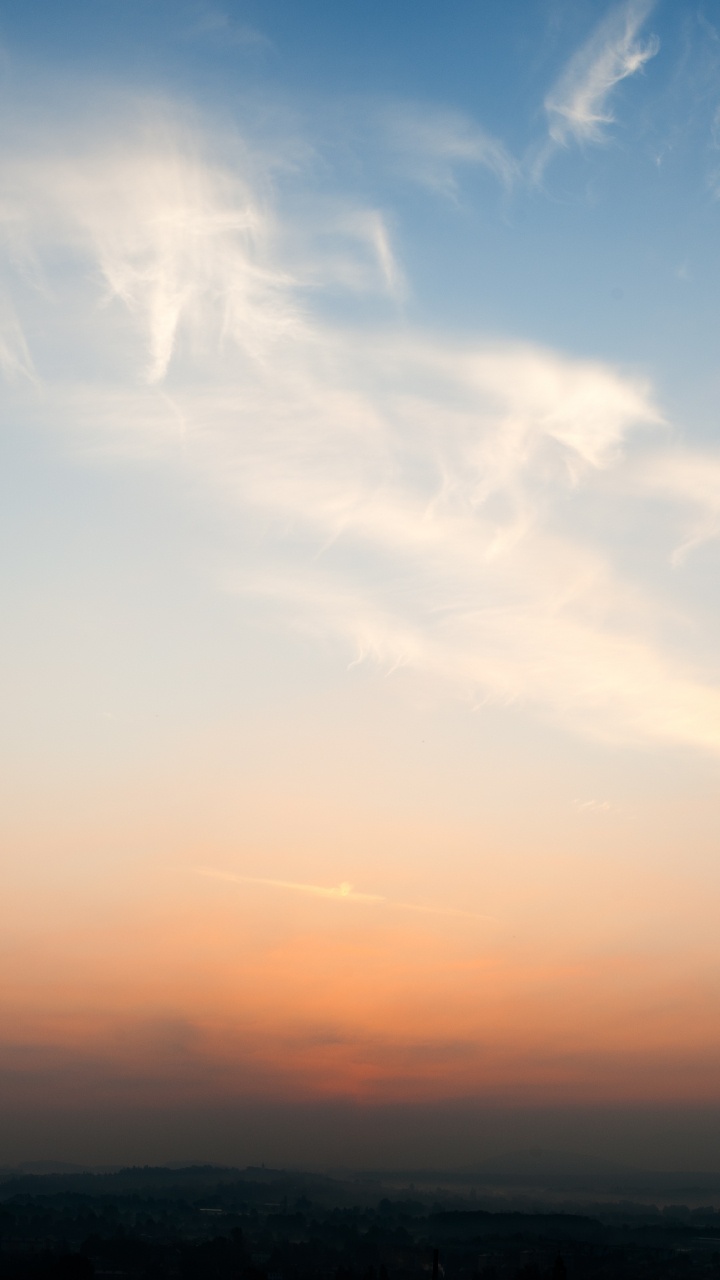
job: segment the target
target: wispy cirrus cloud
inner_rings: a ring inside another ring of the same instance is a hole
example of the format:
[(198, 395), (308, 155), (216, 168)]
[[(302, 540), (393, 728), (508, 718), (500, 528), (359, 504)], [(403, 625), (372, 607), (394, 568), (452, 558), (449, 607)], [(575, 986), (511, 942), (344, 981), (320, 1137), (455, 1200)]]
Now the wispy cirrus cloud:
[(386, 143), (397, 167), (404, 176), (442, 195), (455, 199), (459, 192), (458, 169), (480, 166), (493, 173), (507, 189), (520, 177), (520, 166), (502, 142), (485, 131), (478, 123), (459, 111), (419, 104), (396, 103), (382, 111), (380, 119)]
[(609, 104), (611, 93), (621, 81), (639, 72), (658, 52), (659, 42), (656, 36), (650, 36), (644, 43), (639, 40), (639, 33), (654, 5), (654, 0), (630, 0), (630, 2), (613, 9), (600, 24), (585, 45), (576, 52), (545, 99), (550, 138), (555, 145), (564, 146), (570, 141), (599, 143), (604, 139), (606, 127), (615, 120)]
[(720, 455), (716, 452), (685, 449), (678, 449), (655, 456), (642, 470), (638, 478), (640, 488), (654, 493), (684, 509), (688, 513), (683, 521), (684, 535), (672, 554), (672, 563), (678, 567), (691, 551), (707, 542), (720, 538)]
[(248, 24), (236, 21), (223, 9), (216, 5), (199, 5), (196, 18), (186, 28), (184, 34), (188, 39), (215, 39), (232, 46), (272, 48), (271, 42), (261, 30)]
[(598, 144), (605, 140), (608, 126), (616, 122), (610, 103), (613, 92), (622, 81), (640, 72), (659, 50), (659, 39), (653, 34), (642, 42), (640, 32), (655, 5), (655, 0), (629, 0), (611, 9), (597, 26), (588, 40), (574, 53), (543, 101), (548, 123), (548, 139), (519, 158), (513, 155), (503, 142), (461, 111), (422, 104), (394, 103), (381, 114), (384, 137), (398, 171), (407, 178), (456, 201), (460, 195), (459, 171), (478, 166), (492, 173), (507, 190), (519, 184), (538, 180), (554, 152), (572, 142)]
[[(226, 151), (195, 122), (192, 128), (165, 107), (132, 131), (125, 119), (109, 123), (101, 137), (40, 132), (19, 158), (11, 147), (3, 157), (0, 191), (9, 236), (21, 218), (46, 291), (16, 282), (38, 338), (27, 350), (52, 393), (53, 415), (88, 451), (146, 458), (189, 476), (238, 518), (263, 530), (248, 553), (216, 568), (222, 589), (252, 596), (282, 622), (338, 644), (349, 661), (364, 660), (438, 684), (478, 706), (487, 701), (528, 706), (574, 730), (622, 742), (683, 744), (720, 751), (720, 693), (662, 643), (663, 607), (613, 563), (611, 533), (625, 486), (623, 458), (640, 434), (663, 421), (647, 382), (620, 369), (525, 343), (429, 334), (398, 323), (392, 310), (370, 324), (355, 324), (351, 302), (365, 288), (392, 302), (401, 284), (386, 225), (376, 210), (355, 205), (338, 222), (337, 201), (305, 203), (305, 220), (283, 206), (283, 191), (270, 182), (261, 149), (239, 141)], [(603, 512), (608, 544), (583, 536), (582, 494)], [(13, 393), (19, 412), (40, 412), (18, 386)], [(54, 265), (71, 251), (77, 268), (70, 277)]]
[(13, 307), (7, 304), (0, 311), (0, 371), (7, 380), (12, 382), (19, 378), (34, 378), (33, 363), (23, 329)]

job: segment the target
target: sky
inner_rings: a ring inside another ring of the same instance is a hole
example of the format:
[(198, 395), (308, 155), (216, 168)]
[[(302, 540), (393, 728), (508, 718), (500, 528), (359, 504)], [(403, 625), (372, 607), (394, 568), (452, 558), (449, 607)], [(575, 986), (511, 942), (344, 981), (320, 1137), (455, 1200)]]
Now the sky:
[(720, 732), (720, 484), (718, 318), (720, 199), (720, 23), (716, 5), (586, 0), (342, 0), (65, 0), (0, 0), (0, 508), (2, 593), (0, 1099), (8, 1117), (0, 1159), (208, 1159), (377, 1165), (463, 1164), (535, 1139), (658, 1167), (713, 1168), (720, 1129), (720, 946), (717, 929)]

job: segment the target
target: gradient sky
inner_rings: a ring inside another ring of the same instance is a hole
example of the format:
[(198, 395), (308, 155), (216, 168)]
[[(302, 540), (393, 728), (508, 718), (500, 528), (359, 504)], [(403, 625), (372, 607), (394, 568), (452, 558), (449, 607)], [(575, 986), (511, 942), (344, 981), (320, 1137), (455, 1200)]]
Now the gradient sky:
[[(389, 1109), (619, 1110), (720, 1108), (719, 884), (720, 640), (719, 546), (720, 22), (716, 5), (585, 0), (239, 0), (220, 6), (181, 0), (3, 0), (0, 4), (0, 301), (2, 587), (0, 765), (3, 927), (0, 957), (2, 1096), (15, 1121), (1, 1158), (113, 1158), (110, 1116), (128, 1115), (131, 1158), (219, 1154), (196, 1118), (204, 1113), (272, 1116), (274, 1107)], [(237, 1155), (312, 1163), (319, 1150), (281, 1145), (271, 1119)], [(151, 1113), (172, 1115), (173, 1135), (145, 1141)], [(373, 1163), (356, 1132), (344, 1154)]]

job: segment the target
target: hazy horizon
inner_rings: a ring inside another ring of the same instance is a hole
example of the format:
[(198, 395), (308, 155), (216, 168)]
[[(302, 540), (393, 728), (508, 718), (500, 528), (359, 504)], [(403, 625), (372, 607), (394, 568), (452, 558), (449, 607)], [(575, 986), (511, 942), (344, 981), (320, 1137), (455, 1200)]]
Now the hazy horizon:
[(6, 1167), (55, 1161), (91, 1167), (212, 1164), (316, 1171), (430, 1175), (495, 1174), (601, 1174), (614, 1170), (632, 1175), (690, 1173), (720, 1176), (720, 1109), (552, 1109), (536, 1111), (481, 1108), (474, 1103), (431, 1106), (300, 1105), (277, 1101), (224, 1107), (123, 1109), (39, 1108), (31, 1115), (24, 1111), (6, 1113), (0, 1164)]

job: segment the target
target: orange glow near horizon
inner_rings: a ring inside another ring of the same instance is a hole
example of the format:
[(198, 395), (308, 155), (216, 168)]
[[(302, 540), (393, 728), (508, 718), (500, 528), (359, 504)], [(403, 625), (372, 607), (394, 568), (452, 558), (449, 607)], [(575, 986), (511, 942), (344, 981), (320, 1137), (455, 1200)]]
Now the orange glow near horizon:
[[(56, 895), (16, 898), (14, 945), (6, 950), (3, 1011), (4, 1051), (28, 1073), (16, 1096), (27, 1100), (43, 1088), (47, 1071), (55, 1073), (55, 1088), (105, 1099), (212, 1102), (237, 1098), (344, 1098), (381, 1103), (476, 1097), (520, 1104), (655, 1101), (716, 1102), (720, 1048), (720, 1003), (711, 948), (697, 945), (680, 966), (674, 948), (634, 946), (617, 926), (614, 944), (608, 948), (609, 922), (618, 909), (611, 893), (604, 902), (585, 871), (570, 882), (569, 865), (556, 857), (556, 874), (565, 876), (565, 898), (576, 914), (572, 929), (560, 935), (555, 914), (543, 917), (540, 881), (489, 893), (499, 914), (485, 917), (434, 901), (410, 903), (318, 885), (319, 895), (279, 884), (232, 881), (230, 871), (207, 877), (192, 867), (143, 869), (143, 879), (106, 886), (102, 897), (66, 894), (63, 920), (52, 919)], [(680, 886), (657, 880), (644, 914), (661, 922)], [(643, 885), (625, 885), (625, 908), (639, 923)]]

